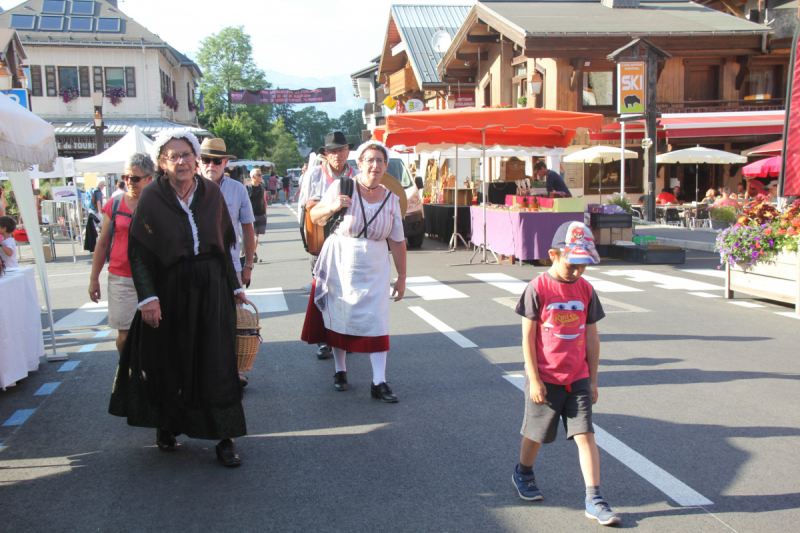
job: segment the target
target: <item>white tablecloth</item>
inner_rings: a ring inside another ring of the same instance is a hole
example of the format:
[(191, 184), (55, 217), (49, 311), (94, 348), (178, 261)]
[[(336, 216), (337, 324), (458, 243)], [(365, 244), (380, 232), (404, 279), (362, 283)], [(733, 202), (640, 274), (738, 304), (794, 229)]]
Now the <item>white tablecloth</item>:
[(27, 377), (28, 373), (37, 370), (39, 365), (39, 357), (45, 355), (41, 321), (41, 309), (38, 302), (34, 267), (17, 268), (14, 272), (6, 272), (0, 279), (0, 387), (4, 390), (9, 385)]

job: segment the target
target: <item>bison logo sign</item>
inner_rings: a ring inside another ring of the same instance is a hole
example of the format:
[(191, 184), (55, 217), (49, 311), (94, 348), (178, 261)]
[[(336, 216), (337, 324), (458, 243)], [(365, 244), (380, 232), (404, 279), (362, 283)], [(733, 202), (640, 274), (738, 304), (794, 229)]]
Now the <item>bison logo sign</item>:
[(618, 113), (623, 114), (633, 114), (644, 113), (645, 105), (645, 62), (622, 62), (618, 64)]

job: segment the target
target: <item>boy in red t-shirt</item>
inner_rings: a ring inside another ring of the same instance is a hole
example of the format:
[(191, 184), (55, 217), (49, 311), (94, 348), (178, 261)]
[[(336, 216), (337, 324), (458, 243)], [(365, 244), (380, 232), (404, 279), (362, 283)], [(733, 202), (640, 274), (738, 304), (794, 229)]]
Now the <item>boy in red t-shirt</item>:
[(515, 311), (522, 316), (523, 350), (526, 374), (525, 391), (525, 413), (521, 432), (523, 436), (519, 462), (512, 477), (520, 497), (529, 501), (541, 500), (543, 496), (537, 485), (532, 467), (541, 444), (553, 442), (557, 436), (559, 418), (563, 419), (568, 439), (574, 439), (579, 449), (580, 462), (586, 487), (585, 515), (604, 525), (618, 523), (620, 519), (600, 495), (599, 455), (592, 424), (592, 405), (598, 400), (597, 375), (599, 359), (599, 339), (596, 322), (606, 316), (591, 284), (581, 277), (587, 265), (600, 263), (591, 230), (581, 222), (566, 222), (557, 230), (549, 254), (553, 264), (549, 270), (529, 283)]

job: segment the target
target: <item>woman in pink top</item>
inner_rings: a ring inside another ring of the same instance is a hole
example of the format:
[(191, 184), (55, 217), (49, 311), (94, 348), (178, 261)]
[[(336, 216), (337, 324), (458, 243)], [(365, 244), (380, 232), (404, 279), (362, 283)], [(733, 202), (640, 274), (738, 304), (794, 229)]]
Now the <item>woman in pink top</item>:
[[(109, 327), (118, 330), (116, 346), (120, 354), (138, 306), (138, 296), (133, 282), (128, 255), (128, 235), (132, 215), (137, 205), (142, 189), (151, 182), (154, 170), (154, 165), (149, 153), (135, 153), (128, 158), (123, 178), (126, 183), (128, 190), (125, 194), (117, 197), (103, 207), (104, 219), (101, 232), (94, 251), (89, 290), (90, 299), (96, 303), (101, 299), (99, 276), (107, 259), (109, 260), (108, 295), (108, 307)], [(112, 212), (117, 205), (116, 215)], [(112, 235), (112, 214), (114, 219)]]
[(714, 207), (727, 206), (733, 206), (738, 207), (739, 203), (734, 199), (730, 198), (731, 191), (729, 187), (724, 187), (721, 189), (722, 193), (722, 197), (716, 200), (713, 205)]

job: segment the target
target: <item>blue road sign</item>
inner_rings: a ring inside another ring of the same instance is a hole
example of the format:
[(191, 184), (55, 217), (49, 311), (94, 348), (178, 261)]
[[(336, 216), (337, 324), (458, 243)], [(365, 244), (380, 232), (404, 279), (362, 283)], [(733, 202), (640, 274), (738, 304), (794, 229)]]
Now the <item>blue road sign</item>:
[(27, 89), (13, 89), (11, 90), (7, 90), (1, 91), (6, 95), (13, 100), (21, 105), (26, 109), (29, 109), (28, 102)]

